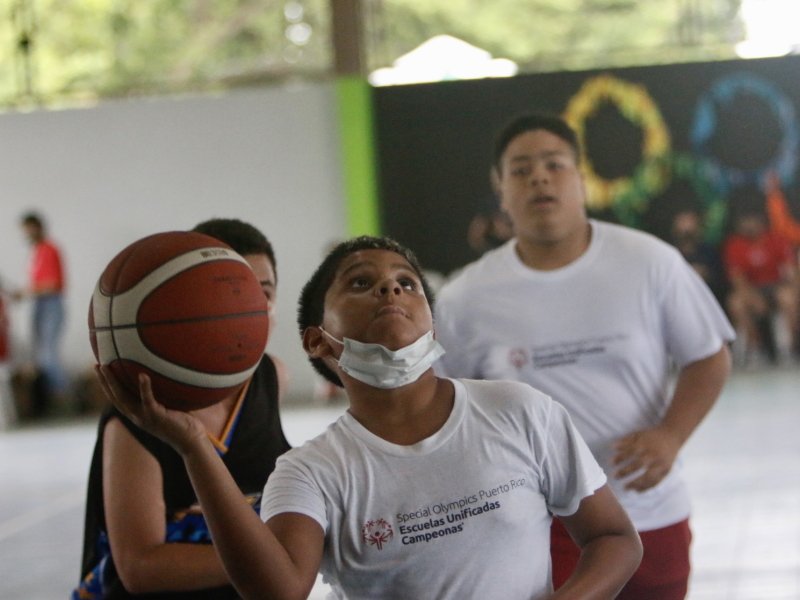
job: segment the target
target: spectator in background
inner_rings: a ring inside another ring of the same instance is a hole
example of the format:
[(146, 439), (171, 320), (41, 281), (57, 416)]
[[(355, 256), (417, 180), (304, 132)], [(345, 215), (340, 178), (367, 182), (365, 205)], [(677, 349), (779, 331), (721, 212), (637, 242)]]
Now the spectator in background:
[(33, 249), (29, 264), (29, 279), (27, 287), (13, 292), (12, 297), (17, 301), (27, 298), (33, 299), (32, 320), (32, 347), (37, 379), (34, 405), (40, 408), (36, 412), (44, 411), (53, 399), (62, 400), (68, 389), (69, 381), (60, 359), (60, 345), (64, 328), (65, 310), (63, 297), (65, 286), (65, 273), (61, 252), (55, 243), (48, 238), (43, 218), (34, 211), (24, 215), (21, 220), (21, 225), (25, 235)]
[[(769, 219), (770, 229), (792, 244), (795, 258), (800, 260), (800, 222), (793, 216), (782, 188), (779, 175), (773, 172), (769, 174), (765, 182), (765, 190), (767, 214)], [(797, 323), (794, 335), (794, 345), (793, 350), (800, 356), (800, 323)], [(800, 274), (798, 280), (796, 288), (798, 297), (800, 297)]]
[(3, 288), (2, 281), (0, 281), (0, 431), (6, 429), (16, 421), (16, 410), (9, 383), (10, 333), (10, 322), (6, 308), (7, 303), (6, 298), (6, 293)]
[(706, 283), (720, 303), (724, 303), (725, 293), (725, 277), (720, 255), (716, 247), (704, 240), (704, 228), (702, 219), (696, 210), (686, 208), (678, 211), (673, 217), (671, 229), (671, 242), (681, 253), (687, 261)]
[(773, 172), (768, 175), (765, 184), (766, 207), (769, 220), (770, 228), (773, 232), (785, 239), (795, 246), (795, 251), (800, 244), (800, 223), (792, 215), (785, 196), (781, 188), (781, 184), (779, 176)]
[(482, 209), (474, 215), (469, 224), (467, 234), (467, 241), (469, 246), (478, 256), (503, 244), (513, 237), (513, 227), (506, 213), (499, 209), (496, 199), (492, 198), (491, 206)]
[(736, 217), (732, 233), (726, 238), (723, 248), (723, 260), (730, 287), (726, 303), (729, 314), (742, 341), (737, 351), (737, 360), (746, 360), (748, 354), (756, 349), (761, 349), (773, 363), (778, 361), (780, 349), (776, 345), (773, 326), (773, 315), (781, 316), (788, 339), (785, 351), (795, 347), (798, 323), (798, 285), (797, 260), (791, 245), (787, 240), (769, 229), (765, 215), (757, 208), (743, 208)]

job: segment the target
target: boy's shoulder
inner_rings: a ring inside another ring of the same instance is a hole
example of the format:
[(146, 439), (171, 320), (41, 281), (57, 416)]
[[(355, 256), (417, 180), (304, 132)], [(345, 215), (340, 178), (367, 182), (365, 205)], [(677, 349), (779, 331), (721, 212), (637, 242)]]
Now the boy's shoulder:
[(493, 380), (459, 379), (467, 393), (467, 401), (475, 404), (485, 410), (490, 410), (496, 413), (521, 418), (533, 418), (537, 421), (547, 420), (554, 403), (550, 396), (526, 383), (512, 380)]
[(466, 289), (474, 290), (475, 287), (488, 286), (494, 285), (495, 279), (507, 271), (502, 267), (508, 253), (513, 251), (513, 239), (502, 246), (486, 252), (479, 258), (457, 269), (450, 274), (437, 295), (437, 299), (448, 298), (452, 296), (458, 297)]
[(594, 230), (602, 237), (603, 244), (621, 251), (625, 256), (633, 252), (633, 256), (640, 258), (642, 252), (655, 256), (660, 255), (674, 257), (680, 256), (678, 250), (669, 243), (648, 232), (619, 224), (594, 220), (592, 222)]

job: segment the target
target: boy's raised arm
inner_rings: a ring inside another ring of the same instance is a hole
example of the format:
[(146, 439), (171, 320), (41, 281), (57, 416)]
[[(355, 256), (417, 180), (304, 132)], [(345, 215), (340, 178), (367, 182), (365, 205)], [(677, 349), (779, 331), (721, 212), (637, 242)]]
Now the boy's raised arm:
[(277, 598), (290, 600), (306, 598), (314, 584), (322, 555), (324, 532), (318, 523), (309, 517), (291, 513), (275, 516), (266, 526), (247, 503), (229, 472), (211, 444), (201, 423), (190, 413), (167, 409), (155, 400), (148, 376), (140, 376), (140, 400), (125, 392), (107, 367), (99, 367), (99, 375), (106, 393), (117, 408), (137, 425), (171, 445), (183, 458), (213, 539), (214, 545), (233, 584), (244, 598)]

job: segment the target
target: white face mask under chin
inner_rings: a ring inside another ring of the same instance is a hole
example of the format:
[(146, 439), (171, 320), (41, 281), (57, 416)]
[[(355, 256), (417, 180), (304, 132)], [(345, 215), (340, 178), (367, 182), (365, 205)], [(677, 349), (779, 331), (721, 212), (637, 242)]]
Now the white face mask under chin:
[(394, 389), (416, 381), (445, 352), (441, 345), (433, 338), (433, 331), (429, 331), (410, 345), (393, 351), (379, 344), (361, 342), (349, 338), (337, 339), (320, 327), (321, 331), (330, 339), (344, 347), (338, 361), (339, 367), (350, 376), (371, 386), (383, 389)]

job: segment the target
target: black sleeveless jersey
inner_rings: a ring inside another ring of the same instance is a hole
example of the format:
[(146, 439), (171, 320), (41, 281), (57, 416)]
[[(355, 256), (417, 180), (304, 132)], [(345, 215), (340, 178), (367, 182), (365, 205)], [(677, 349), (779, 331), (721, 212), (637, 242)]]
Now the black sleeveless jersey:
[[(205, 600), (239, 598), (234, 589), (229, 586), (200, 591), (137, 595), (131, 595), (123, 587), (116, 571), (107, 541), (103, 497), (102, 466), (104, 429), (111, 418), (118, 418), (139, 442), (155, 457), (161, 468), (165, 502), (167, 509), (167, 542), (196, 543), (211, 543), (203, 516), (196, 510), (197, 498), (181, 458), (170, 446), (140, 429), (112, 407), (101, 416), (89, 476), (85, 521), (81, 584), (73, 593), (73, 598), (157, 598)], [(231, 423), (226, 439), (220, 440), (225, 448), (218, 448), (223, 461), (242, 491), (258, 511), (262, 491), (278, 457), (290, 448), (283, 432), (279, 414), (277, 373), (273, 362), (266, 354), (254, 373), (245, 397)]]

